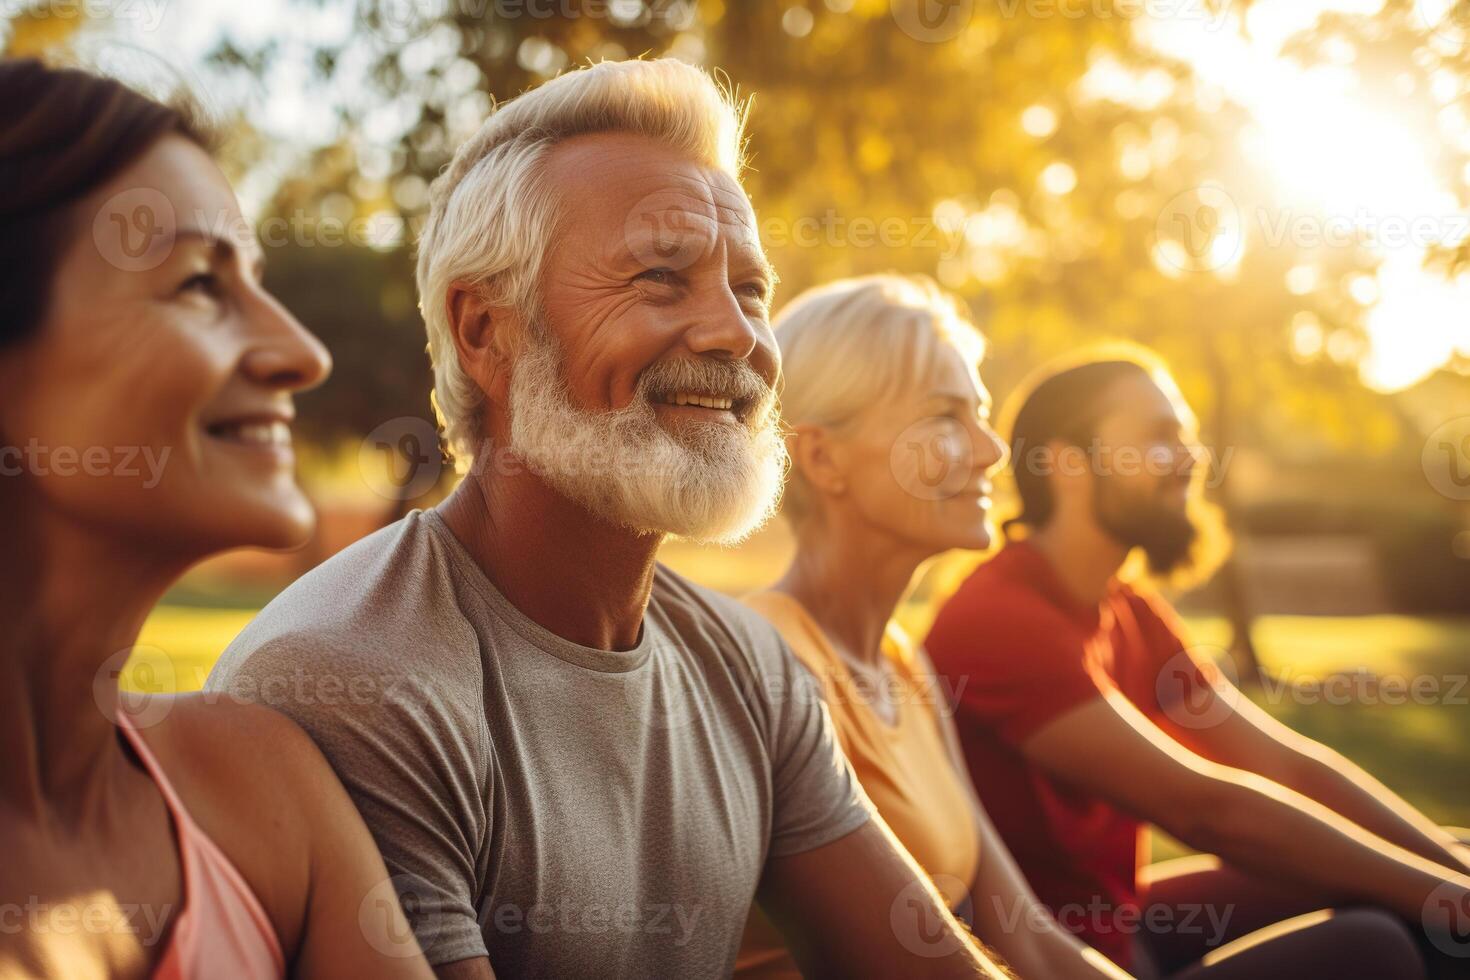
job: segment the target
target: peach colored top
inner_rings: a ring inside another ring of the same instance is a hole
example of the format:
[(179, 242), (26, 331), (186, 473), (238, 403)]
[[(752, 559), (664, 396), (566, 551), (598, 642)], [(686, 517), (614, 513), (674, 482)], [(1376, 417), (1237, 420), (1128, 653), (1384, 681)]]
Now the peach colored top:
[[(838, 739), (867, 795), (897, 837), (929, 875), (952, 909), (964, 904), (980, 863), (979, 835), (966, 774), (958, 771), (941, 727), (948, 723), (945, 693), (920, 665), (920, 656), (898, 626), (891, 623), (881, 646), (893, 669), (897, 722), (889, 726), (871, 707), (872, 693), (859, 688), (841, 656), (816, 621), (794, 597), (772, 590), (745, 597), (743, 601), (773, 623), (799, 659), (819, 678)], [(740, 978), (798, 978), (800, 974), (777, 929), (757, 908), (752, 908), (734, 972)]]
[(284, 957), (273, 927), (263, 907), (238, 870), (190, 816), (149, 748), (125, 712), (118, 712), (118, 725), (159, 789), (171, 815), (180, 854), (183, 878), (183, 907), (174, 920), (166, 948), (152, 980), (200, 980), (207, 977), (229, 976), (234, 980), (282, 980), (285, 975)]

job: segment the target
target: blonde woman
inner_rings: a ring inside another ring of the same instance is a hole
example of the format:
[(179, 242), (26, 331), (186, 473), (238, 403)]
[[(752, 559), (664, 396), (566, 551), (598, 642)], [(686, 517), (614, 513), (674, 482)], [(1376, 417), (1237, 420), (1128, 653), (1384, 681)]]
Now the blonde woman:
[[(797, 538), (796, 558), (776, 585), (745, 600), (774, 623), (795, 653), (820, 680), (841, 744), (872, 802), (954, 910), (969, 910), (976, 934), (1022, 975), (1058, 979), (1125, 975), (1060, 928), (1036, 899), (987, 818), (967, 775), (944, 698), (925, 655), (890, 621), (925, 561), (951, 548), (984, 549), (991, 541), (988, 473), (1003, 462), (1007, 451), (989, 424), (990, 398), (977, 373), (984, 341), (955, 304), (929, 278), (879, 275), (843, 280), (806, 292), (791, 302), (773, 324), (783, 357), (782, 412), (788, 424), (792, 467), (783, 507)], [(798, 976), (795, 961), (759, 910), (751, 914), (736, 971), (744, 977)], [(913, 944), (926, 941), (923, 922), (912, 922), (897, 895), (892, 925)]]

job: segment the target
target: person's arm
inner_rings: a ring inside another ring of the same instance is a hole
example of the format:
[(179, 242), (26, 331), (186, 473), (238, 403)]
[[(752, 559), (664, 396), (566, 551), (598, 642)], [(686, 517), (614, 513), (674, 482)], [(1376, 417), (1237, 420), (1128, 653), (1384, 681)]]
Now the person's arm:
[(1321, 888), (1344, 899), (1375, 901), (1417, 922), (1431, 893), (1470, 900), (1470, 878), (1378, 837), (1301, 794), (1254, 773), (1221, 765), (1195, 754), (1162, 731), (1117, 691), (1111, 691), (1058, 717), (1023, 742), (1025, 756), (1056, 778), (1113, 801), (1116, 805), (1154, 823), (1192, 847), (1217, 854), (1247, 870)]
[(769, 844), (756, 898), (807, 977), (886, 978), (1011, 978), (954, 917), (933, 884), (868, 801), (839, 744), (818, 678), (790, 651), (774, 627), (753, 614), (743, 617), (753, 658), (752, 708), (764, 719), (771, 756), (772, 813)]
[(296, 978), (359, 980), (364, 977), (428, 979), (432, 974), (402, 909), (393, 881), (364, 822), (321, 753), (304, 733), (297, 731), (298, 776), (306, 793), (294, 796), (298, 801), (309, 800), (311, 847), (309, 898), (301, 944), (290, 974)]
[(868, 978), (1013, 978), (951, 914), (929, 880), (883, 822), (875, 816), (858, 829), (816, 849), (769, 859), (757, 895), (762, 907), (782, 933), (805, 978)]
[(483, 957), (477, 957), (444, 964), (435, 968), (436, 980), (495, 980), (495, 975), (487, 958)]
[(1389, 842), (1457, 871), (1470, 872), (1470, 849), (1358, 766), (1328, 747), (1299, 734), (1272, 718), (1223, 677), (1213, 676), (1208, 684), (1196, 685), (1189, 697), (1195, 699), (1185, 720), (1200, 719), (1198, 724), (1176, 724), (1166, 720), (1161, 727), (1203, 757), (1232, 768), (1255, 772), (1310, 799)]
[[(493, 769), (478, 694), (436, 681), (431, 672), (422, 676), (399, 674), (379, 665), (390, 661), (373, 650), (339, 650), (312, 638), (282, 637), (254, 648), (230, 677), (221, 679), (209, 697), (222, 702), (259, 700), (298, 724), (327, 760), (378, 848), (409, 925), (431, 966), (489, 956), (476, 910), (478, 856), (491, 828), (485, 788)], [(370, 679), (350, 696), (312, 696), (317, 689), (290, 682), (307, 662), (319, 678)]]
[(981, 860), (972, 895), (975, 934), (995, 949), (1022, 977), (1055, 978), (1059, 980), (1126, 980), (1130, 975), (1100, 952), (1086, 945), (1060, 926), (1047, 908), (1040, 903), (983, 808), (978, 814)]
[(186, 775), (190, 810), (248, 879), (276, 926), (292, 977), (313, 980), (361, 980), (364, 976), (392, 980), (426, 980), (433, 976), (400, 904), (394, 885), (366, 825), (322, 753), (305, 732), (281, 714), (262, 706), (207, 702), (203, 695), (185, 695), (170, 699), (167, 723), (155, 737), (171, 768)]
[[(1066, 980), (1125, 980), (1130, 976), (1100, 952), (1093, 949), (1059, 926), (1054, 916), (1040, 903), (986, 811), (969, 775), (953, 718), (954, 705), (936, 702), (933, 706), (950, 762), (967, 790), (979, 838), (980, 864), (971, 891), (975, 935), (995, 949), (1020, 976), (1054, 978)], [(915, 654), (920, 672), (929, 681), (922, 689), (939, 692), (938, 676), (923, 646), (916, 646)]]

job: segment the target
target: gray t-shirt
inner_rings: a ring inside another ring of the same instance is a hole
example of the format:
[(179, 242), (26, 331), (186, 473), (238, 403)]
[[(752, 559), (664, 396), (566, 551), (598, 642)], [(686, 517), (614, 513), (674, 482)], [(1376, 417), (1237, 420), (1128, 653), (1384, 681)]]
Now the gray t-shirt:
[(487, 954), (499, 976), (704, 977), (729, 974), (766, 858), (814, 849), (850, 833), (869, 820), (870, 806), (840, 751), (816, 684), (766, 620), (732, 600), (658, 567), (637, 648), (611, 653), (568, 642), (528, 619), (500, 594), (434, 511), (420, 511), (358, 542), (285, 589), (230, 645), (208, 679), (207, 689), (274, 706), (298, 722), (320, 745), (362, 813), (382, 852), (419, 941), (433, 965)]

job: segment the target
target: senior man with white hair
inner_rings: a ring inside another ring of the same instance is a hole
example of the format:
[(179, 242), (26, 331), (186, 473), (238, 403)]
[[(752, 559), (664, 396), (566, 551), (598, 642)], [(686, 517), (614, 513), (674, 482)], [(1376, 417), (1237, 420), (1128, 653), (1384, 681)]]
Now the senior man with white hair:
[(758, 894), (808, 973), (849, 976), (1002, 976), (869, 807), (839, 750), (815, 684), (757, 614), (656, 564), (665, 536), (733, 543), (771, 514), (786, 463), (773, 401), (780, 360), (767, 320), (773, 282), (740, 181), (743, 114), (701, 70), (670, 60), (606, 63), (567, 74), (498, 108), (435, 184), (417, 272), (446, 439), (468, 476), (439, 508), (417, 512), (353, 545), (287, 589), (229, 646), (208, 686), (270, 703), (301, 723), (333, 763), (374, 833), (424, 951), (443, 977), (538, 976), (703, 977), (731, 972), (751, 900)]

